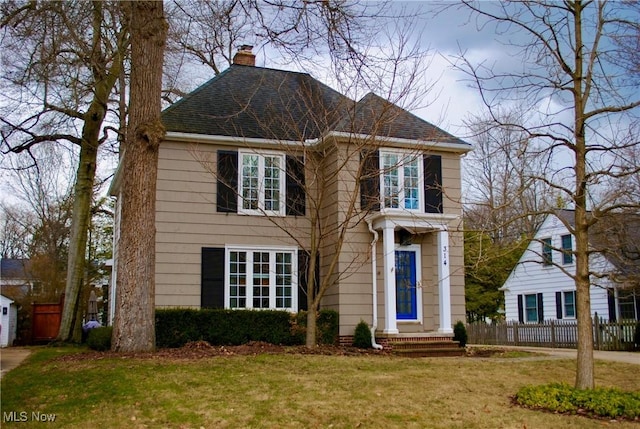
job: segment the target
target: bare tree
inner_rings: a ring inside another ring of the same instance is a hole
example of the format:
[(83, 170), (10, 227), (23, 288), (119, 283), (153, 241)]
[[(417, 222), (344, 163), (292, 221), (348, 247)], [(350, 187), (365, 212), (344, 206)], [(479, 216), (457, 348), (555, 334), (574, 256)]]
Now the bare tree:
[(123, 2), (122, 8), (130, 23), (131, 41), (131, 71), (129, 109), (126, 140), (122, 151), (123, 173), (123, 189), (122, 193), (118, 277), (118, 289), (113, 337), (113, 349), (117, 351), (151, 351), (155, 349), (155, 208), (158, 149), (166, 131), (160, 120), (163, 58), (168, 29), (164, 14), (162, 2), (150, 1)]
[[(576, 388), (583, 389), (594, 388), (593, 345), (590, 304), (589, 230), (605, 213), (631, 205), (626, 203), (594, 202), (590, 208), (590, 190), (606, 177), (626, 177), (638, 173), (637, 169), (623, 171), (616, 169), (611, 160), (620, 151), (638, 145), (638, 140), (629, 127), (640, 105), (635, 84), (626, 78), (628, 71), (623, 64), (614, 60), (620, 52), (613, 41), (623, 35), (637, 35), (638, 13), (623, 3), (601, 1), (527, 2), (485, 3), (464, 1), (464, 6), (480, 19), (492, 22), (498, 26), (498, 34), (509, 36), (511, 46), (526, 65), (521, 71), (498, 69), (483, 64), (475, 65), (462, 54), (460, 68), (467, 72), (477, 86), (496, 124), (518, 128), (545, 151), (540, 153), (549, 167), (546, 173), (535, 178), (552, 188), (575, 209), (575, 220), (564, 224), (576, 240), (575, 258), (577, 271), (572, 276), (576, 284), (578, 329), (578, 350)], [(539, 115), (525, 124), (510, 123), (499, 116), (497, 107), (515, 101), (528, 101), (531, 111)]]
[(2, 121), (2, 151), (29, 154), (34, 146), (49, 142), (72, 145), (80, 149), (75, 183), (73, 216), (64, 308), (58, 340), (80, 340), (80, 324), (77, 315), (78, 299), (82, 286), (86, 263), (87, 235), (99, 147), (108, 139), (107, 129), (104, 125), (115, 84), (121, 75), (128, 46), (127, 32), (120, 22), (118, 8), (107, 2), (3, 2), (0, 26), (3, 31), (3, 69), (2, 80), (5, 85)]

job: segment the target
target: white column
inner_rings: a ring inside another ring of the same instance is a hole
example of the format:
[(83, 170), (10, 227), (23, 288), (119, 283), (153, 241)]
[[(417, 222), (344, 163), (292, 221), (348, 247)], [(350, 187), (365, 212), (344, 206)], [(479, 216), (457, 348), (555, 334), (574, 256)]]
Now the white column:
[(384, 284), (385, 306), (385, 327), (382, 333), (389, 334), (395, 334), (399, 333), (396, 322), (396, 287), (395, 264), (395, 256), (394, 229), (393, 225), (385, 224), (383, 228), (383, 244), (384, 266)]
[(450, 279), (449, 256), (449, 246), (448, 231), (442, 230), (437, 233), (438, 255), (438, 271), (439, 293), (439, 320), (440, 324), (439, 333), (452, 333), (451, 312)]

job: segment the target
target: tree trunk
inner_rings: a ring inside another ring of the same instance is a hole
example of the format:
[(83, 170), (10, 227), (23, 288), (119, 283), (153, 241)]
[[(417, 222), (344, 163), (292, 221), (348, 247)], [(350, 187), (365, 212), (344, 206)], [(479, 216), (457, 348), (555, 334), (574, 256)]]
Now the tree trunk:
[(575, 210), (576, 267), (575, 277), (577, 309), (578, 340), (576, 382), (574, 386), (578, 389), (593, 389), (594, 384), (593, 339), (591, 316), (588, 242), (587, 195), (587, 185), (585, 119), (586, 100), (589, 96), (583, 90), (584, 75), (583, 66), (582, 15), (582, 6), (580, 2), (574, 2), (575, 40), (575, 69), (573, 79), (573, 90), (575, 107), (574, 114), (574, 124), (575, 188), (574, 198)]
[(306, 348), (313, 348), (317, 346), (317, 310), (315, 304), (309, 307), (307, 314), (306, 340)]
[(130, 20), (131, 44), (131, 69), (129, 111), (129, 122), (123, 154), (123, 177), (121, 191), (121, 213), (115, 324), (113, 335), (113, 350), (129, 352), (153, 351), (155, 346), (155, 204), (157, 169), (159, 144), (164, 139), (165, 131), (160, 119), (163, 57), (167, 34), (167, 25), (163, 12), (163, 3), (154, 1), (124, 2), (123, 7)]
[(105, 116), (107, 111), (108, 99), (121, 72), (125, 46), (118, 46), (110, 68), (106, 74), (107, 67), (106, 60), (102, 57), (100, 47), (101, 40), (100, 36), (103, 20), (101, 2), (94, 2), (94, 17), (93, 21), (94, 43), (94, 61), (99, 62), (102, 67), (95, 67), (93, 77), (95, 85), (95, 92), (90, 106), (83, 119), (82, 140), (80, 146), (80, 154), (74, 190), (74, 201), (67, 267), (67, 275), (65, 291), (65, 297), (60, 327), (57, 339), (61, 341), (74, 341), (79, 342), (81, 338), (80, 318), (75, 315), (80, 314), (81, 307), (79, 300), (84, 282), (86, 263), (87, 237), (91, 216), (91, 204), (96, 171), (98, 149), (100, 144), (100, 134)]

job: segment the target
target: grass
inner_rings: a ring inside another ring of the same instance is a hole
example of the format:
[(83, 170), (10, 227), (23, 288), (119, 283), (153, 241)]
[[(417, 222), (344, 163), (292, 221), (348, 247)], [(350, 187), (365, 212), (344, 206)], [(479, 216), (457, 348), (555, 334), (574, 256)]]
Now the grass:
[[(523, 385), (556, 382), (574, 383), (575, 366), (574, 360), (510, 358), (434, 358), (414, 359), (383, 356), (264, 355), (218, 357), (196, 360), (145, 359), (112, 357), (92, 360), (68, 361), (55, 359), (62, 354), (78, 352), (78, 349), (39, 348), (34, 350), (27, 362), (4, 376), (1, 383), (3, 428), (43, 427), (43, 423), (34, 420), (32, 413), (55, 414), (56, 420), (44, 426), (71, 428), (340, 428), (556, 428), (600, 428), (610, 423), (579, 416), (546, 413), (512, 406), (511, 397)], [(637, 365), (605, 362), (596, 362), (596, 385), (631, 391), (640, 390)], [(11, 412), (26, 413), (27, 422), (6, 421)], [(638, 428), (638, 422), (617, 422), (615, 428)]]

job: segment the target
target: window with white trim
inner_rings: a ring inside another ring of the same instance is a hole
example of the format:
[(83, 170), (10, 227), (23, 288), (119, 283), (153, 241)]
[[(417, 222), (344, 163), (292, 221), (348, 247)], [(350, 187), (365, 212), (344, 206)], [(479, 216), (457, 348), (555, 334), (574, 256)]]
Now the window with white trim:
[(636, 320), (636, 301), (635, 296), (631, 293), (620, 293), (619, 298), (619, 318), (623, 320), (625, 319)]
[(415, 154), (404, 152), (395, 152), (381, 151), (380, 154), (381, 159), (380, 164), (382, 170), (381, 179), (381, 185), (383, 208), (388, 209), (422, 210), (423, 203), (421, 195), (421, 191), (423, 187), (422, 157)]
[(285, 215), (285, 180), (284, 176), (285, 158), (283, 154), (271, 153), (240, 152), (239, 185), (239, 198), (238, 205), (240, 213), (251, 214), (264, 213), (270, 215)]
[(273, 309), (297, 311), (297, 250), (288, 249), (240, 248), (226, 248), (226, 263), (228, 275), (225, 282), (227, 300), (225, 307), (233, 309), (239, 308), (246, 309)]
[(563, 318), (576, 318), (576, 291), (562, 291)]
[(538, 322), (538, 304), (539, 306), (537, 294), (529, 294), (525, 296), (525, 322)]
[(542, 240), (541, 238), (542, 246), (542, 261), (543, 265), (551, 265), (553, 261), (553, 257), (552, 254), (553, 250), (552, 243), (552, 239), (550, 238), (543, 238)]
[(569, 264), (573, 263), (572, 242), (572, 235), (561, 235), (562, 256), (562, 260), (563, 264)]

